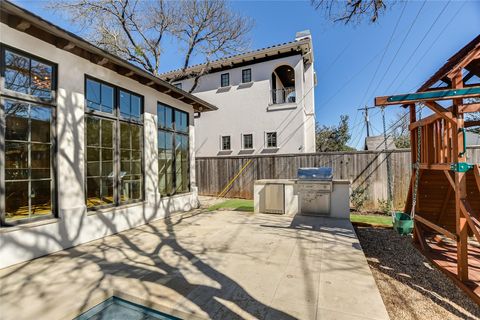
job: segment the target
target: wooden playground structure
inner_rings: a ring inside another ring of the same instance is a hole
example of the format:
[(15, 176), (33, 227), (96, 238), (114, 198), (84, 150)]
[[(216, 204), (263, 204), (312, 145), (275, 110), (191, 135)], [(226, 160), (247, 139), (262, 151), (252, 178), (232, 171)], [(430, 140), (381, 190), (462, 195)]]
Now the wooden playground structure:
[[(480, 126), (480, 120), (468, 120), (468, 113), (480, 112), (480, 35), (453, 56), (427, 81), (415, 93), (375, 98), (375, 105), (383, 107), (389, 105), (402, 105), (409, 108), (410, 113), (411, 159), (413, 167), (409, 193), (405, 207), (405, 213), (415, 213), (412, 217), (414, 221), (413, 239), (417, 246), (431, 262), (456, 282), (476, 303), (480, 304), (480, 165), (478, 160), (474, 163), (467, 163), (465, 133), (467, 128)], [(433, 111), (432, 115), (422, 118), (417, 118), (417, 114), (421, 108), (427, 108)], [(418, 173), (417, 188), (414, 184)], [(451, 100), (451, 105), (444, 106)]]

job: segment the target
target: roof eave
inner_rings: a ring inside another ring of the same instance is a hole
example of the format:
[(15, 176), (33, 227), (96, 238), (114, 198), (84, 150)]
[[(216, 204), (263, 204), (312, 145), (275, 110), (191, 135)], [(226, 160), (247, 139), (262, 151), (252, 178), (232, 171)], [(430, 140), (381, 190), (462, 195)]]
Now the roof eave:
[(53, 24), (38, 16), (8, 1), (4, 0), (0, 4), (1, 8), (0, 21), (12, 28), (31, 35), (54, 45), (58, 48), (80, 56), (88, 60), (101, 66), (106, 67), (122, 75), (133, 79), (162, 93), (169, 95), (186, 103), (191, 105), (196, 111), (201, 112), (217, 110), (217, 107), (187, 92), (180, 89), (142, 69), (90, 43), (78, 36)]
[[(248, 62), (254, 61), (263, 58), (268, 57), (272, 60), (283, 53), (294, 52), (303, 55), (306, 62), (313, 63), (313, 57), (311, 39), (303, 39), (298, 41), (294, 41), (283, 45), (274, 46), (267, 48), (254, 51), (222, 59), (216, 60), (210, 63), (209, 69), (229, 69), (239, 67)], [(204, 63), (187, 68), (184, 73), (180, 70), (175, 70), (161, 74), (160, 77), (168, 81), (177, 81), (192, 77), (203, 68), (207, 65)]]

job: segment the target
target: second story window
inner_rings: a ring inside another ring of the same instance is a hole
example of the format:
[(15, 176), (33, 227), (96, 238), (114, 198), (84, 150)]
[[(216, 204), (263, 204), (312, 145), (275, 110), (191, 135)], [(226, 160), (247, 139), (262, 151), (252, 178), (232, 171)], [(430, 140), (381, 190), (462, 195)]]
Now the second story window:
[(253, 135), (251, 134), (244, 134), (243, 137), (243, 149), (253, 149)]
[(226, 151), (232, 150), (231, 149), (231, 141), (230, 136), (222, 136), (221, 139), (221, 150)]
[(245, 69), (243, 70), (242, 71), (242, 83), (247, 83), (252, 81), (251, 76), (251, 69)]
[(267, 148), (277, 148), (277, 133), (275, 132), (267, 132), (266, 135), (266, 144)]
[(225, 74), (221, 74), (221, 87), (226, 87), (230, 85), (229, 78), (229, 73), (223, 73)]

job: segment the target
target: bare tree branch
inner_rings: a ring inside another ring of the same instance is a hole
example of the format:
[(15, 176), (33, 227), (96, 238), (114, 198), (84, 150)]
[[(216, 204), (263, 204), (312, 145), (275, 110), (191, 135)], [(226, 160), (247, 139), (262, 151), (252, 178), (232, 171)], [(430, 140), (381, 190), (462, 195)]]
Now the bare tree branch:
[[(331, 19), (335, 22), (341, 22), (347, 24), (361, 21), (367, 17), (373, 23), (377, 21), (379, 17), (379, 15), (387, 9), (386, 0), (350, 0), (346, 1), (330, 0), (311, 0), (311, 3), (315, 10), (321, 10)], [(395, 1), (391, 0), (392, 4)]]
[[(87, 31), (86, 37), (99, 46), (133, 63), (158, 76), (161, 63), (162, 41), (167, 34), (177, 40), (183, 53), (181, 71), (186, 72), (194, 56), (199, 56), (208, 61), (215, 58), (244, 51), (248, 45), (246, 37), (252, 26), (251, 20), (233, 12), (224, 0), (203, 0), (181, 1), (176, 2), (163, 0), (140, 1), (136, 0), (51, 0), (49, 8), (66, 14), (74, 23), (80, 23)], [(208, 72), (208, 66), (196, 74), (198, 78)], [(199, 79), (194, 79), (196, 85)]]

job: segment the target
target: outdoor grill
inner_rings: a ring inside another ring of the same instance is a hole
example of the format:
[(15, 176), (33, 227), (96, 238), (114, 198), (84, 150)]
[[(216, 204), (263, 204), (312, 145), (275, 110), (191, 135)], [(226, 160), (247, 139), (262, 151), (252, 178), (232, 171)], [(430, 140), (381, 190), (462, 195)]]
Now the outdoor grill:
[(316, 167), (314, 168), (299, 168), (297, 172), (297, 182), (299, 202), (299, 212), (308, 215), (323, 215), (327, 216), (330, 215), (331, 201), (331, 194), (333, 189), (332, 185), (333, 173), (333, 169), (329, 167)]

